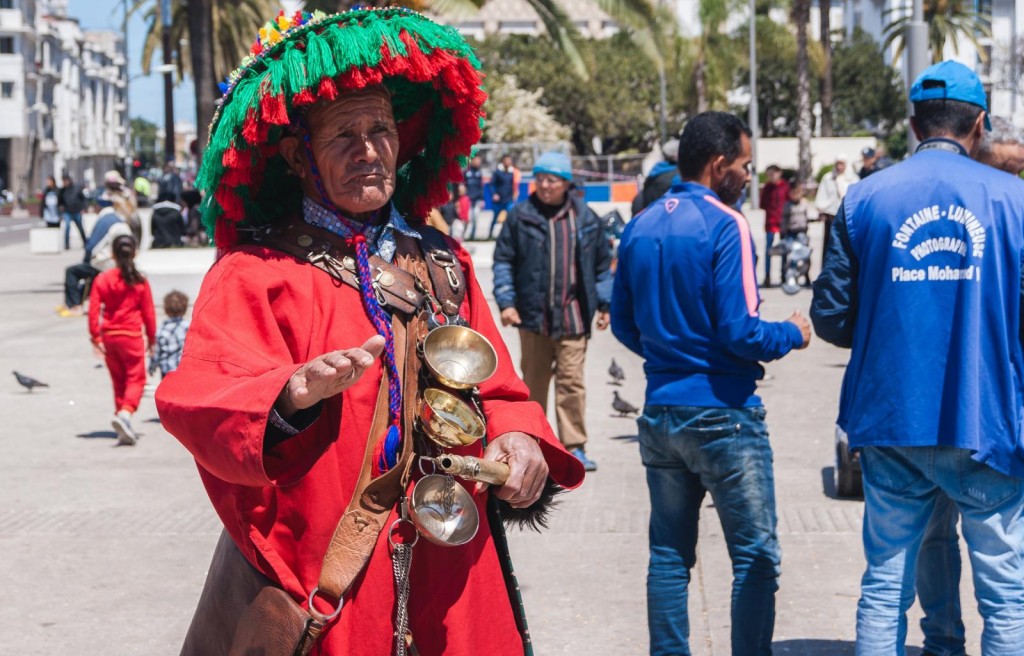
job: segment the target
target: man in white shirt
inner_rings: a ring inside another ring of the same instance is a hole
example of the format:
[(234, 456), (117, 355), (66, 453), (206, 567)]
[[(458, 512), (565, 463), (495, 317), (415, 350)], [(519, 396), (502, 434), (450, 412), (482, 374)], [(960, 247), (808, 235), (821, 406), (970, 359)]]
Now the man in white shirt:
[(849, 173), (847, 165), (848, 159), (845, 154), (838, 154), (832, 171), (825, 174), (819, 182), (815, 203), (824, 226), (824, 235), (822, 253), (826, 253), (829, 245), (833, 220), (847, 191), (848, 187), (857, 180)]

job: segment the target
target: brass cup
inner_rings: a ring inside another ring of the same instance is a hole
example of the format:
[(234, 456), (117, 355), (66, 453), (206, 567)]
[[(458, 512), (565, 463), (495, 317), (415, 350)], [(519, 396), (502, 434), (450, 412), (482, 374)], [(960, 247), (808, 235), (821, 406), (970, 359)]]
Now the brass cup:
[(454, 395), (436, 388), (428, 388), (423, 393), (423, 398), (419, 411), (419, 418), (424, 431), (430, 438), (442, 447), (451, 448), (472, 444), (485, 435), (486, 427), (482, 418), (466, 403)]
[(410, 518), (421, 535), (429, 541), (440, 546), (458, 546), (471, 541), (478, 531), (480, 522), (478, 511), (472, 496), (463, 486), (446, 476), (434, 474), (423, 477), (415, 484), (412, 494), (408, 499)]
[(450, 325), (437, 328), (429, 332), (423, 342), (424, 361), (430, 372), (443, 384), (454, 389), (469, 389), (482, 383), (492, 376), (497, 368), (497, 355), (494, 348), (486, 338), (478, 332), (463, 326)]

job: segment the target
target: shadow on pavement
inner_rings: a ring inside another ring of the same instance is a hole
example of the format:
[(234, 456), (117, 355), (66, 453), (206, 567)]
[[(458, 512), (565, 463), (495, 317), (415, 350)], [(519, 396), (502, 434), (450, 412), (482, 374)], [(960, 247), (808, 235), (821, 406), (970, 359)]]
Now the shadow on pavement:
[(615, 436), (611, 438), (614, 440), (624, 442), (638, 442), (638, 435), (633, 434), (631, 435), (625, 435)]
[(835, 485), (835, 474), (833, 466), (822, 468), (821, 472), (823, 491), (826, 497), (834, 500), (847, 502), (851, 501), (860, 502), (864, 500), (863, 496), (849, 497), (842, 497), (838, 495)]
[(94, 431), (87, 433), (80, 433), (75, 436), (79, 438), (89, 439), (106, 438), (115, 439), (118, 437), (115, 431), (109, 430), (111, 431)]
[[(796, 639), (773, 642), (772, 647), (773, 654), (780, 656), (853, 656), (855, 652), (855, 643), (851, 641), (815, 639)], [(922, 652), (921, 648), (907, 647), (906, 656), (920, 656)]]

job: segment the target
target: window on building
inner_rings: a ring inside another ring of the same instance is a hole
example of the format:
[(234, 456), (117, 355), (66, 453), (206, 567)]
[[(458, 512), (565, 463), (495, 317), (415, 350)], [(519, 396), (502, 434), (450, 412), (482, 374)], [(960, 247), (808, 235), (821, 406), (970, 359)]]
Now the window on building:
[(14, 82), (0, 82), (0, 98), (9, 99), (13, 97), (14, 93)]
[(0, 0), (0, 9), (14, 9), (14, 0)]
[(12, 54), (15, 52), (14, 47), (14, 37), (8, 36), (0, 37), (0, 54)]

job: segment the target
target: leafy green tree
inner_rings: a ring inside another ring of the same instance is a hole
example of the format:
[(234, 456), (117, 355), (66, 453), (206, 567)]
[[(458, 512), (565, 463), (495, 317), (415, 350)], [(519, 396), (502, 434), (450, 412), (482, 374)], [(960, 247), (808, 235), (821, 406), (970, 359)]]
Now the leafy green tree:
[(543, 89), (528, 91), (521, 88), (515, 75), (492, 76), (486, 108), (488, 118), (486, 126), (486, 140), (493, 143), (539, 142), (544, 143), (563, 141), (569, 138), (570, 130), (556, 121), (551, 115), (550, 110), (539, 102)]
[[(797, 40), (789, 26), (777, 23), (766, 15), (757, 15), (756, 57), (758, 62), (757, 75), (757, 92), (759, 111), (759, 128), (761, 136), (796, 136), (798, 127), (798, 110)], [(808, 83), (811, 105), (816, 101), (821, 68), (820, 43), (808, 43)], [(749, 64), (744, 57), (735, 70), (734, 85), (738, 87), (745, 86), (749, 77)], [(747, 51), (749, 41), (746, 27), (736, 37), (736, 48), (743, 52)], [(737, 113), (745, 112), (745, 107), (733, 107)]]
[[(571, 140), (577, 154), (593, 153), (592, 138), (599, 137), (603, 153), (635, 152), (648, 150), (658, 137), (659, 82), (657, 69), (628, 35), (621, 33), (611, 38), (584, 42), (584, 55), (593, 62), (594, 72), (587, 80), (565, 73), (572, 66), (567, 55), (554, 47), (548, 39), (514, 35), (488, 37), (476, 48), (487, 76), (514, 75), (523, 89), (543, 91), (538, 101), (549, 109), (554, 119), (571, 130)], [(668, 76), (668, 132), (678, 132), (684, 114), (682, 89), (683, 81), (674, 70)]]
[[(990, 14), (976, 11), (974, 2), (970, 0), (923, 0), (924, 19), (928, 26), (929, 43), (933, 62), (938, 63), (944, 59), (944, 50), (947, 42), (952, 45), (954, 53), (959, 54), (960, 39), (964, 38), (974, 46), (982, 60), (987, 62), (988, 56), (981, 43), (982, 38), (991, 37)], [(898, 59), (905, 48), (907, 35), (910, 27), (911, 16), (907, 14), (891, 20), (884, 28), (885, 40), (882, 47), (887, 48), (892, 44), (897, 43), (894, 59)], [(896, 9), (885, 12), (886, 17), (892, 18)]]
[(905, 87), (900, 72), (885, 63), (882, 50), (869, 34), (858, 28), (850, 39), (843, 42), (836, 48), (834, 60), (835, 94), (833, 105), (833, 116), (837, 135), (848, 135), (864, 129), (883, 135), (887, 134), (906, 118), (907, 111)]
[(143, 168), (151, 167), (159, 164), (162, 158), (162, 153), (158, 153), (157, 137), (158, 125), (140, 117), (130, 119), (130, 127), (133, 140), (132, 146), (134, 158), (141, 161)]

